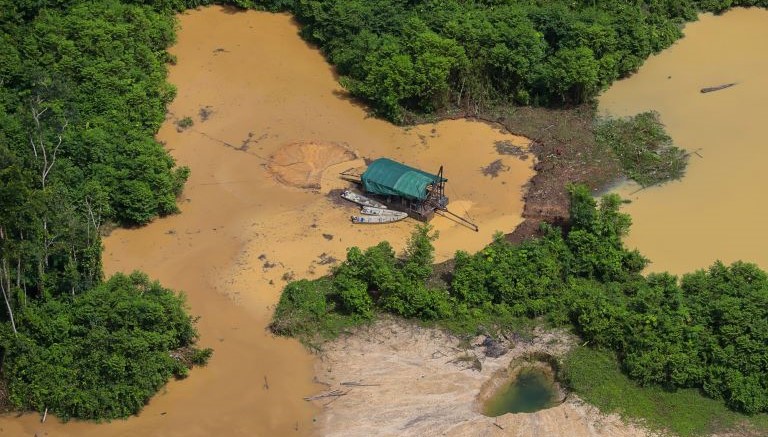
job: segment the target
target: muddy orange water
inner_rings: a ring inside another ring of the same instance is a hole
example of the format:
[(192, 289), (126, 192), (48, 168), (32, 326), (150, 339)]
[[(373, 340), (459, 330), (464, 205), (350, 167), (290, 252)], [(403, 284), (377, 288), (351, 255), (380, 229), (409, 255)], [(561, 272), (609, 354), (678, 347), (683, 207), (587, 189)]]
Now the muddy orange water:
[[(363, 157), (387, 156), (434, 172), (444, 164), (452, 210), (479, 223), (479, 234), (438, 216), (431, 222), (442, 234), (436, 245), (438, 259), (445, 259), (457, 249), (476, 250), (489, 242), (494, 231), (511, 231), (520, 220), (522, 187), (532, 175), (532, 161), (497, 154), (494, 144), (503, 140), (525, 147), (527, 140), (503, 133), (490, 125), (459, 120), (404, 129), (370, 117), (346, 97), (320, 53), (303, 43), (290, 16), (253, 12), (238, 12), (214, 6), (180, 15), (178, 43), (171, 51), (179, 58), (168, 78), (179, 90), (169, 109), (169, 117), (158, 136), (180, 163), (193, 169), (181, 201), (182, 213), (134, 230), (115, 230), (105, 241), (104, 264), (108, 272), (142, 269), (167, 286), (186, 291), (193, 314), (199, 315), (200, 345), (214, 347), (215, 353), (207, 367), (193, 370), (188, 380), (170, 383), (137, 417), (102, 425), (78, 422), (63, 424), (51, 417), (42, 425), (38, 415), (0, 418), (0, 435), (136, 436), (297, 435), (310, 433), (316, 410), (301, 398), (323, 388), (313, 382), (313, 358), (295, 340), (270, 337), (265, 330), (285, 278), (317, 277), (328, 270), (332, 258), (343, 259), (347, 246), (368, 246), (386, 238), (400, 251), (415, 224), (411, 219), (390, 225), (352, 225), (348, 218), (357, 209), (330, 201), (326, 192), (345, 185), (337, 176), (340, 171), (363, 164), (362, 159), (340, 163), (334, 158), (317, 160), (334, 164), (322, 175), (319, 192), (303, 190), (279, 184), (266, 169), (266, 159), (289, 144), (313, 144), (311, 151), (290, 156), (316, 156), (323, 143), (344, 147)], [(495, 177), (483, 176), (481, 168), (500, 158), (503, 170)], [(189, 115), (195, 121), (192, 127), (179, 133), (173, 122)]]
[[(675, 142), (693, 153), (686, 176), (680, 181), (630, 194), (637, 190), (637, 186), (625, 186), (619, 191), (633, 201), (623, 209), (633, 216), (633, 227), (627, 243), (637, 248), (653, 261), (650, 271), (666, 270), (679, 274), (708, 266), (718, 259), (728, 263), (740, 259), (758, 263), (768, 269), (768, 141), (765, 136), (768, 119), (768, 11), (756, 9), (736, 9), (721, 16), (703, 15), (698, 22), (687, 25), (684, 30), (686, 36), (671, 48), (649, 59), (637, 74), (616, 84), (600, 98), (600, 110), (616, 115), (627, 115), (651, 109), (657, 110)], [(701, 95), (699, 88), (738, 81), (736, 87)]]

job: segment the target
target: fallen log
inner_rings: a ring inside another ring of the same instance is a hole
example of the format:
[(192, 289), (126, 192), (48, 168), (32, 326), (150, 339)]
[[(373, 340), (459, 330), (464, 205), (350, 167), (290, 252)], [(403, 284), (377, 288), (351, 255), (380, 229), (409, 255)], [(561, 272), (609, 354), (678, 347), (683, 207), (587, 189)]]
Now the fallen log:
[(727, 88), (731, 87), (737, 84), (738, 83), (725, 83), (727, 84), (722, 84), (717, 86), (707, 87), (700, 89), (701, 94), (702, 93), (707, 93), (721, 90)]
[(304, 398), (305, 401), (309, 401), (316, 400), (329, 397), (338, 397), (346, 395), (348, 393), (345, 391), (340, 390), (336, 389), (338, 390), (334, 390), (318, 394), (313, 396), (305, 397)]
[(356, 386), (361, 387), (376, 386), (380, 386), (380, 384), (367, 384), (359, 382), (341, 382), (340, 385), (345, 386)]

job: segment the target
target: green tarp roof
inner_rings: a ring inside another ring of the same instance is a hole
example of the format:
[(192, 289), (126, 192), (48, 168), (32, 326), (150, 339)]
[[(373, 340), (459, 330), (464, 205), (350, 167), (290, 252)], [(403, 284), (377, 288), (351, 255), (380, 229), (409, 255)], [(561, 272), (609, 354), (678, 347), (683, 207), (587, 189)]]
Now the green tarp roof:
[[(427, 196), (426, 186), (439, 182), (439, 177), (394, 161), (387, 158), (379, 158), (371, 163), (361, 177), (365, 191), (375, 194), (384, 195), (394, 195), (423, 201)], [(442, 182), (448, 179), (442, 178)]]

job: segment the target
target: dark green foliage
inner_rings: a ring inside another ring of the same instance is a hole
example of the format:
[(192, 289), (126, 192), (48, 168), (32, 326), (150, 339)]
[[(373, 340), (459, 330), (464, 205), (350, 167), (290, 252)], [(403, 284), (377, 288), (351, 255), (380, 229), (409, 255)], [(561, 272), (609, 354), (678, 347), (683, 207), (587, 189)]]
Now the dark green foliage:
[(765, 273), (752, 264), (738, 262), (728, 267), (718, 262), (708, 270), (685, 275), (679, 285), (677, 278), (668, 274), (653, 274), (642, 280), (637, 279), (631, 282), (602, 284), (596, 282), (576, 284), (572, 316), (583, 337), (593, 343), (616, 350), (628, 375), (643, 385), (660, 385), (669, 389), (698, 387), (714, 399), (724, 399), (731, 408), (751, 414), (768, 411), (768, 367), (764, 359), (768, 342), (768, 281)]
[(407, 244), (404, 264), (402, 270), (406, 280), (417, 282), (422, 282), (427, 280), (432, 273), (434, 260), (434, 248), (431, 242), (438, 238), (439, 234), (435, 231), (431, 236), (430, 233), (432, 226), (424, 224), (418, 226), (411, 236)]
[(699, 340), (702, 359), (708, 366), (700, 371), (705, 393), (717, 399), (724, 398), (733, 408), (750, 413), (768, 412), (768, 364), (766, 348), (768, 344), (768, 279), (766, 273), (753, 264), (737, 262), (729, 266), (717, 263), (705, 271), (701, 270), (683, 277), (680, 292), (685, 296), (687, 308), (690, 312), (689, 321)]
[(402, 280), (398, 277), (396, 267), (397, 261), (394, 250), (388, 242), (382, 242), (363, 251), (356, 247), (348, 249), (346, 262), (337, 267), (335, 276), (341, 281), (347, 279), (361, 281), (367, 284), (367, 289), (373, 290), (376, 295), (380, 295), (384, 291), (393, 289)]
[(686, 168), (688, 156), (685, 151), (675, 146), (665, 131), (657, 112), (646, 112), (627, 118), (606, 119), (599, 121), (595, 132), (597, 141), (601, 146), (609, 147), (615, 152), (619, 159), (626, 175), (644, 187), (682, 178)]
[(358, 315), (362, 318), (369, 319), (373, 317), (374, 302), (368, 291), (368, 285), (363, 281), (355, 278), (340, 276), (334, 277), (334, 286), (339, 295), (342, 307), (344, 311), (350, 314)]
[(288, 283), (281, 296), (274, 317), (277, 322), (272, 323), (272, 330), (279, 334), (294, 336), (312, 333), (313, 327), (321, 322), (327, 311), (326, 298), (327, 291), (331, 284), (326, 280), (311, 281), (305, 280)]
[(275, 333), (300, 337), (305, 343), (311, 343), (315, 337), (333, 337), (343, 329), (371, 319), (377, 309), (387, 311), (403, 317), (436, 320), (449, 317), (453, 312), (447, 291), (428, 287), (426, 281), (431, 273), (434, 249), (431, 243), (436, 237), (427, 226), (419, 226), (412, 235), (403, 259), (398, 259), (389, 243), (384, 242), (363, 251), (356, 247), (350, 248), (347, 253), (347, 259), (335, 269), (330, 278), (323, 278), (313, 281), (302, 280), (290, 283), (285, 289), (277, 306), (271, 327)]
[[(354, 287), (359, 287), (360, 283), (353, 279), (349, 283), (347, 278), (338, 280), (327, 278), (322, 278), (312, 281), (304, 280), (288, 283), (278, 303), (270, 328), (276, 334), (296, 337), (309, 346), (313, 346), (316, 341), (337, 336), (346, 329), (363, 323), (370, 315), (366, 314), (368, 302)], [(351, 285), (353, 289), (342, 288), (346, 285)]]
[(459, 301), (471, 306), (481, 306), (486, 302), (504, 305), (513, 315), (534, 317), (551, 312), (558, 307), (567, 271), (562, 268), (568, 265), (570, 254), (560, 234), (554, 229), (549, 229), (544, 238), (526, 242), (516, 247), (509, 243), (500, 236), (489, 246), (472, 256), (462, 253), (457, 254), (451, 289), (452, 293)]
[(145, 224), (154, 217), (177, 212), (175, 198), (187, 174), (173, 170), (174, 162), (153, 137), (165, 117), (165, 107), (175, 95), (175, 89), (165, 81), (167, 56), (165, 50), (174, 40), (173, 18), (167, 13), (158, 13), (149, 7), (124, 4), (116, 0), (101, 2), (69, 2), (65, 7), (43, 8), (34, 17), (0, 29), (0, 50), (10, 62), (2, 68), (3, 86), (10, 91), (3, 106), (16, 123), (0, 126), (6, 136), (13, 138), (7, 145), (26, 167), (40, 172), (45, 165), (30, 147), (29, 136), (47, 146), (49, 155), (61, 137), (56, 161), (46, 182), (66, 186), (66, 201), (80, 204), (92, 193), (104, 194), (100, 212), (102, 219), (128, 224)]
[(609, 194), (601, 199), (599, 209), (586, 186), (572, 186), (568, 188), (571, 196), (571, 226), (566, 239), (573, 256), (570, 267), (571, 273), (579, 277), (594, 278), (605, 282), (619, 280), (625, 276), (639, 273), (649, 262), (636, 251), (629, 251), (624, 248), (622, 240), (629, 230), (631, 223), (630, 216), (618, 212), (622, 201), (616, 194)]
[(191, 347), (197, 336), (191, 317), (186, 314), (183, 297), (152, 282), (143, 274), (135, 273), (129, 276), (118, 274), (99, 286), (69, 299), (30, 302), (17, 317), (21, 328), (17, 337), (12, 332), (2, 331), (3, 369), (7, 378), (11, 402), (19, 409), (48, 410), (63, 418), (75, 417), (92, 419), (121, 418), (137, 413), (154, 393), (173, 376), (185, 376), (189, 368), (172, 351), (193, 348), (193, 362), (204, 363), (210, 355), (210, 350), (199, 350)]
[(417, 318), (423, 320), (436, 320), (449, 317), (452, 312), (448, 299), (448, 293), (442, 290), (431, 288), (422, 283), (407, 281), (400, 284), (397, 288), (392, 290), (383, 297), (380, 302), (382, 309), (397, 315), (407, 318)]
[(167, 47), (175, 40), (173, 10), (193, 5), (177, 1), (0, 0), (0, 265), (1, 323), (0, 366), (13, 403), (20, 409), (48, 409), (61, 416), (95, 419), (121, 417), (136, 413), (171, 375), (185, 376), (190, 365), (205, 363), (212, 351), (193, 348), (195, 332), (179, 298), (140, 276), (118, 276), (102, 285), (101, 248), (102, 225), (109, 222), (136, 226), (177, 211), (176, 201), (190, 170), (178, 167), (153, 136), (165, 118), (165, 108), (176, 92), (166, 81)]
[(520, 103), (567, 103), (587, 101), (612, 81), (635, 70), (648, 55), (670, 45), (681, 34), (666, 11), (660, 9), (653, 14), (643, 7), (614, 4), (597, 7), (561, 2), (492, 4), (452, 1), (421, 1), (411, 7), (405, 2), (386, 0), (363, 2), (352, 0), (309, 0), (297, 2), (294, 11), (304, 26), (302, 32), (305, 37), (321, 46), (342, 75), (342, 82), (353, 94), (370, 102), (377, 112), (395, 121), (401, 120), (405, 110), (430, 111), (452, 105), (481, 104), (487, 100), (516, 101)]
[(721, 1), (717, 0), (693, 0), (568, 2), (563, 0), (536, 2), (429, 0), (414, 2), (399, 0), (230, 0), (237, 6), (289, 11), (295, 14), (302, 26), (301, 36), (320, 47), (341, 75), (340, 82), (355, 96), (369, 103), (374, 112), (396, 122), (404, 121), (409, 111), (427, 113), (454, 107), (470, 110), (496, 102), (547, 105), (567, 105), (588, 101), (617, 79), (636, 71), (648, 56), (669, 46), (682, 36), (681, 24), (695, 19), (699, 11), (722, 11), (732, 6), (768, 5), (766, 0)]
[(187, 116), (177, 121), (176, 123), (179, 129), (182, 130), (193, 126), (194, 122), (193, 122), (192, 118)]

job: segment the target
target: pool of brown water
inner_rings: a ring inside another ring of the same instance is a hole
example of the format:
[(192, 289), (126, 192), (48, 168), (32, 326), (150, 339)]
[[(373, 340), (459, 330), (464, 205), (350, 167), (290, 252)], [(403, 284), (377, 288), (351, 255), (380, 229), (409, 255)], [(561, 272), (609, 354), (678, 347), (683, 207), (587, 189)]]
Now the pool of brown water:
[[(600, 97), (600, 111), (614, 115), (629, 115), (651, 109), (658, 111), (675, 143), (691, 152), (689, 168), (683, 180), (640, 191), (632, 184), (621, 187), (618, 192), (633, 201), (623, 209), (632, 215), (633, 225), (626, 244), (638, 249), (653, 261), (650, 270), (683, 273), (706, 267), (718, 259), (728, 263), (741, 259), (759, 264), (764, 269), (768, 268), (768, 233), (765, 226), (768, 209), (765, 190), (768, 185), (768, 148), (766, 144), (766, 124), (768, 111), (768, 10), (738, 8), (719, 16), (705, 15), (684, 29), (685, 37), (669, 49), (649, 59), (636, 75), (615, 84)], [(738, 85), (716, 92), (701, 94), (700, 88), (733, 82)]]

